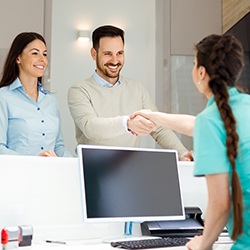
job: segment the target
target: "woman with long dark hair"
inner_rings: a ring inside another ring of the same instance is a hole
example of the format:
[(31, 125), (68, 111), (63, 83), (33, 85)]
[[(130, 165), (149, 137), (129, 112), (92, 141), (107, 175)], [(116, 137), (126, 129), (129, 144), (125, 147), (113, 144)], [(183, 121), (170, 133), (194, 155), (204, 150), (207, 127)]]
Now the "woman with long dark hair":
[(198, 250), (211, 249), (213, 244), (216, 240), (226, 224), (231, 237), (235, 242), (232, 249), (236, 250), (245, 249), (249, 249), (250, 243), (250, 131), (249, 127), (250, 121), (250, 96), (239, 91), (237, 87), (239, 78), (242, 72), (244, 64), (244, 55), (241, 43), (233, 35), (227, 34), (223, 35), (212, 35), (208, 36), (202, 40), (195, 46), (196, 52), (192, 74), (194, 83), (199, 91), (208, 99), (206, 107), (196, 118), (192, 116), (166, 114), (158, 112), (142, 111), (135, 113), (134, 115), (140, 114), (158, 124), (164, 125), (183, 133), (194, 136), (194, 175), (199, 176), (205, 175), (208, 189), (208, 205), (206, 213), (204, 230), (202, 236), (197, 236), (189, 242), (187, 244), (188, 249)]
[(47, 54), (46, 43), (44, 39), (40, 34), (33, 32), (23, 32), (16, 36), (11, 46), (4, 65), (2, 77), (0, 83), (0, 154), (15, 155), (29, 155), (52, 156), (72, 156), (65, 147), (61, 133), (60, 117), (58, 104), (55, 96), (46, 90), (41, 83), (41, 79), (48, 63)]

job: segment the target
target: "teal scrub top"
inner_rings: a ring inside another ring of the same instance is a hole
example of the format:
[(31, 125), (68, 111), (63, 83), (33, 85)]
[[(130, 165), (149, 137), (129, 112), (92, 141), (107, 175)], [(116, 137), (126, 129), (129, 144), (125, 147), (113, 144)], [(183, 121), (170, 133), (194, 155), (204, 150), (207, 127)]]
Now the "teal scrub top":
[[(209, 100), (206, 107), (197, 117), (195, 121), (194, 132), (194, 157), (195, 161), (194, 174), (196, 176), (201, 176), (209, 174), (225, 173), (229, 173), (230, 186), (231, 184), (231, 177), (232, 169), (226, 153), (226, 133), (223, 122), (220, 116), (220, 114), (213, 96)], [(246, 249), (250, 247), (250, 95), (241, 93), (238, 92), (236, 88), (233, 87), (228, 89), (230, 98), (229, 99), (229, 104), (231, 107), (237, 122), (236, 126), (238, 135), (239, 135), (238, 154), (236, 161), (236, 169), (240, 179), (242, 189), (244, 210), (243, 215), (243, 233), (238, 238), (232, 248), (233, 249)], [(227, 225), (229, 233), (231, 234), (233, 225), (232, 214), (231, 210)]]

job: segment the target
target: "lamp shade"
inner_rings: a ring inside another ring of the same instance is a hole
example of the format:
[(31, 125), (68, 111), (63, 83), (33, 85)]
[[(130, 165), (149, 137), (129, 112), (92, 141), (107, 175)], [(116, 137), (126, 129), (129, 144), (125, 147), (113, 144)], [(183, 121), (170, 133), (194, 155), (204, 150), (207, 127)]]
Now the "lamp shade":
[(78, 32), (78, 36), (77, 36), (79, 41), (90, 41), (90, 31), (88, 30), (79, 30)]

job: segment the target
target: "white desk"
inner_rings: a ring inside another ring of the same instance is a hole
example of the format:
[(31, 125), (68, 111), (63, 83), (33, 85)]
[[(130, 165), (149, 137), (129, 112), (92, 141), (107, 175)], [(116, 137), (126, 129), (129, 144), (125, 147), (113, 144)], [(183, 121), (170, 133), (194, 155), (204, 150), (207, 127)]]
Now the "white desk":
[[(20, 249), (25, 250), (53, 250), (51, 249), (60, 250), (83, 250), (81, 249), (88, 250), (111, 250), (120, 249), (112, 247), (109, 243), (102, 243), (101, 240), (80, 240), (78, 241), (68, 241), (67, 244), (47, 244), (43, 242), (34, 242), (32, 246), (30, 247), (23, 247)], [(213, 249), (214, 250), (228, 250), (231, 248), (232, 244), (224, 243), (224, 245), (221, 241), (221, 243), (214, 244)], [(185, 250), (187, 249), (184, 245), (183, 247), (179, 247), (155, 248), (153, 249), (172, 250), (170, 249), (177, 250)]]
[[(35, 243), (30, 247), (23, 247), (20, 249), (25, 250), (53, 250), (51, 249), (60, 250), (109, 250), (113, 250), (118, 249), (111, 246), (110, 244), (106, 243), (100, 243), (96, 242), (88, 243), (81, 242), (77, 243), (69, 243), (65, 245), (51, 245), (43, 243)], [(214, 250), (228, 250), (231, 248), (232, 244), (214, 244), (213, 249)], [(187, 250), (187, 249), (184, 245), (183, 247), (179, 247), (155, 248), (153, 249), (170, 250)]]
[[(23, 250), (30, 249), (35, 250), (44, 249), (70, 249), (74, 250), (83, 249), (82, 243), (85, 250), (92, 249), (116, 249), (107, 244), (101, 242), (100, 238), (123, 233), (123, 223), (110, 223), (84, 224), (82, 221), (82, 213), (80, 195), (80, 188), (78, 172), (78, 162), (77, 158), (54, 158), (23, 156), (0, 156), (0, 198), (1, 202), (0, 211), (0, 229), (6, 226), (23, 225), (27, 224), (32, 225), (34, 229), (33, 242), (33, 247), (22, 247)], [(205, 178), (195, 178), (192, 176), (193, 164), (182, 162), (179, 166), (184, 203), (185, 206), (199, 206), (205, 214), (207, 200)], [(43, 243), (46, 239), (57, 240), (64, 240), (68, 242), (78, 239), (82, 239), (83, 241), (65, 245), (61, 245), (47, 244)], [(140, 236), (140, 224), (134, 226), (134, 233)], [(216, 247), (215, 249), (230, 249), (229, 245)], [(90, 244), (88, 239), (92, 239)], [(182, 247), (177, 249), (187, 249)]]

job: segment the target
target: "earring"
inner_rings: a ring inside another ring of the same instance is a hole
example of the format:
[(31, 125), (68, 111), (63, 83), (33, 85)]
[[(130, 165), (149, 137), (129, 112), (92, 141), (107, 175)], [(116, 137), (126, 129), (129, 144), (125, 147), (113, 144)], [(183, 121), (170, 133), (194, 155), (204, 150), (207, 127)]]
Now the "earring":
[(199, 86), (202, 82), (200, 79), (198, 82), (198, 84)]

